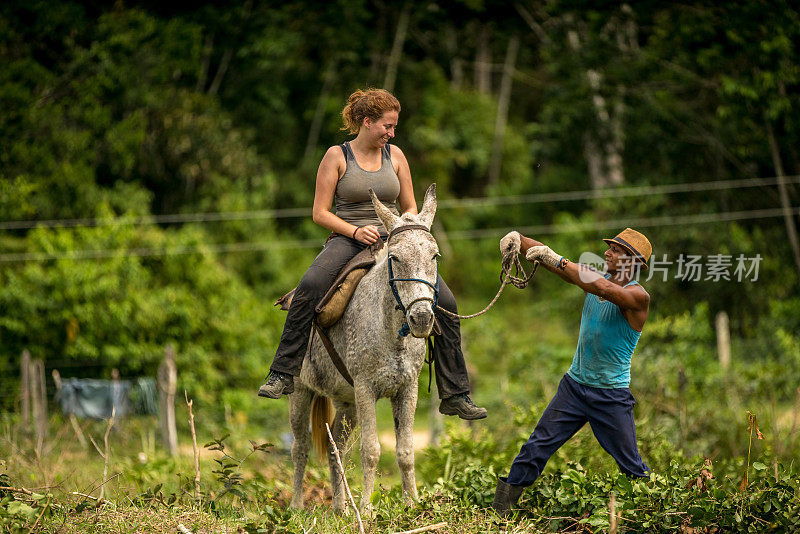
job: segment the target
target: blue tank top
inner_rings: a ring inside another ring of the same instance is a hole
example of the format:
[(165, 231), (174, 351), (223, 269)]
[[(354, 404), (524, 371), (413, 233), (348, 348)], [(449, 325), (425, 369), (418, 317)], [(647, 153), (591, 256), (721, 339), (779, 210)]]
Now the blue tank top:
[[(587, 292), (582, 313), (578, 343), (571, 367), (568, 372), (573, 379), (584, 385), (600, 388), (627, 388), (630, 383), (630, 366), (633, 353), (641, 334), (629, 325), (618, 306), (609, 301), (601, 300), (593, 294)], [(638, 283), (633, 281), (624, 287)]]

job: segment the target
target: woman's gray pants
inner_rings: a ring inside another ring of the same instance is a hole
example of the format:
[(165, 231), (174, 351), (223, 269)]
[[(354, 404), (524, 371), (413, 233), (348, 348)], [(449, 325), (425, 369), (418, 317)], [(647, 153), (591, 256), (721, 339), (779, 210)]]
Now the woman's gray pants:
[[(334, 235), (327, 242), (301, 280), (294, 294), (277, 351), (270, 370), (286, 373), (295, 376), (300, 374), (317, 305), (324, 296), (345, 264), (368, 245), (340, 235)], [(439, 397), (443, 399), (459, 394), (469, 392), (469, 381), (461, 346), (460, 321), (435, 309), (435, 315), (442, 333), (434, 336), (433, 356)], [(454, 295), (439, 276), (439, 305), (449, 311), (457, 314), (457, 307)]]

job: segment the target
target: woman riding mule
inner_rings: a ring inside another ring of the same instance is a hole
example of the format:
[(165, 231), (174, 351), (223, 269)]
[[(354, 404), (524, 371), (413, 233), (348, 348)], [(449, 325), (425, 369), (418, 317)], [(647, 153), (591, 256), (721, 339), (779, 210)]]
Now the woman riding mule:
[[(289, 394), (291, 427), (293, 434), (292, 457), (294, 468), (292, 507), (303, 508), (303, 479), (310, 446), (308, 427), (311, 420), (311, 437), (318, 451), (328, 450), (334, 510), (343, 511), (345, 504), (341, 470), (332, 449), (327, 447), (326, 421), (331, 424), (331, 436), (339, 449), (344, 449), (351, 431), (356, 425), (361, 427), (361, 461), (363, 476), (362, 509), (368, 508), (374, 485), (376, 467), (380, 454), (376, 416), (376, 403), (379, 398), (390, 398), (396, 437), (396, 456), (401, 475), (404, 496), (410, 501), (417, 498), (414, 468), (413, 424), (417, 398), (419, 373), (425, 358), (425, 339), (433, 329), (436, 294), (438, 246), (429, 229), (436, 210), (435, 186), (431, 185), (426, 193), (422, 211), (417, 215), (406, 213), (400, 218), (373, 196), (374, 207), (388, 233), (386, 244), (377, 255), (374, 267), (363, 277), (341, 319), (328, 330), (330, 338), (341, 354), (352, 379), (352, 386), (337, 369), (317, 335), (312, 339), (293, 393)], [(398, 335), (398, 331), (405, 323), (412, 336)], [(330, 405), (335, 406), (335, 416), (331, 422)]]
[[(404, 214), (417, 214), (410, 169), (403, 152), (387, 142), (394, 137), (401, 105), (389, 92), (379, 89), (369, 89), (352, 93), (342, 112), (344, 128), (357, 135), (352, 141), (328, 149), (318, 168), (312, 220), (332, 232), (322, 250), (303, 277), (294, 294), (279, 345), (266, 382), (258, 391), (259, 396), (277, 398), (294, 390), (294, 380), (300, 373), (307, 348), (316, 306), (323, 297), (344, 265), (363, 249), (387, 237), (367, 191), (372, 188), (381, 202), (393, 215), (398, 216), (397, 203)], [(441, 400), (439, 411), (447, 415), (457, 415), (463, 419), (479, 419), (486, 416), (486, 410), (475, 405), (469, 397), (469, 382), (461, 346), (459, 319), (434, 310), (441, 333), (434, 336), (433, 356), (437, 386)], [(438, 305), (449, 311), (457, 313), (455, 299), (446, 284), (438, 277)], [(336, 213), (330, 212), (333, 202), (336, 206)]]

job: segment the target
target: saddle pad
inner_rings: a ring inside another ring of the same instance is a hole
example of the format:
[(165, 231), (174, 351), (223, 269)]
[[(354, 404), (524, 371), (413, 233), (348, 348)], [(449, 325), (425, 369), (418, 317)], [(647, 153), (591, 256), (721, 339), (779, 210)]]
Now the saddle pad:
[[(320, 325), (326, 328), (336, 323), (341, 317), (357, 285), (375, 262), (376, 254), (385, 246), (381, 240), (366, 248), (355, 256), (344, 266), (328, 291), (317, 306), (315, 310), (318, 315), (317, 320)], [(290, 308), (296, 287), (276, 301), (275, 305), (286, 312)]]

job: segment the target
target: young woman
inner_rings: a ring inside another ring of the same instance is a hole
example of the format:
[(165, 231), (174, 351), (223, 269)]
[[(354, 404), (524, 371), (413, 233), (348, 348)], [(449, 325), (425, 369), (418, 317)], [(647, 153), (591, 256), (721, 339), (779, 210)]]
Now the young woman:
[[(293, 378), (300, 373), (311, 329), (316, 307), (346, 263), (366, 247), (387, 236), (373, 208), (368, 191), (371, 187), (380, 200), (396, 214), (417, 211), (409, 165), (402, 151), (388, 143), (394, 136), (401, 108), (397, 99), (387, 91), (380, 89), (369, 89), (352, 93), (342, 112), (344, 128), (357, 135), (353, 140), (327, 150), (318, 169), (313, 210), (313, 221), (332, 232), (322, 251), (302, 278), (294, 294), (279, 345), (266, 382), (258, 391), (258, 396), (276, 398), (294, 391)], [(457, 415), (463, 419), (479, 419), (486, 416), (486, 410), (475, 405), (469, 397), (469, 381), (461, 348), (460, 327), (458, 320), (439, 312), (435, 314), (442, 332), (435, 336), (433, 355), (437, 385), (441, 401), (439, 412), (448, 415)], [(439, 306), (456, 313), (456, 303), (451, 291), (440, 278)], [(335, 213), (330, 210), (333, 203), (336, 207)]]

